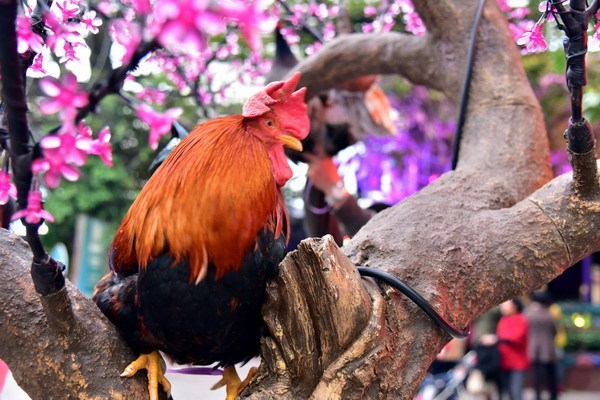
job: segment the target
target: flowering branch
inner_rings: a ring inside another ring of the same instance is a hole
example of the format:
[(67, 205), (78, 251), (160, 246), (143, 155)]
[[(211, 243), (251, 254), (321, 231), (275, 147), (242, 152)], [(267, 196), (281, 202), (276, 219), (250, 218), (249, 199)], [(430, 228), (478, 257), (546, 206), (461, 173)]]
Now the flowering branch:
[(40, 194), (36, 187), (32, 189), (32, 180), (31, 163), (33, 150), (29, 142), (30, 134), (27, 121), (27, 109), (24, 76), (17, 49), (16, 21), (17, 17), (17, 0), (1, 0), (0, 5), (0, 35), (3, 39), (0, 43), (0, 64), (2, 79), (2, 100), (5, 105), (5, 111), (10, 139), (10, 151), (13, 164), (14, 178), (17, 189), (17, 198), (19, 210), (14, 217), (25, 217), (26, 237), (32, 251), (33, 257), (31, 272), (35, 287), (39, 294), (46, 295), (57, 292), (64, 287), (65, 281), (62, 273), (64, 266), (49, 257), (45, 251), (38, 234), (38, 229), (42, 219), (52, 217), (49, 213), (42, 210)]
[[(52, 5), (53, 0), (48, 0), (44, 1), (37, 1), (36, 6), (33, 11), (31, 15), (31, 31), (35, 34), (39, 36), (43, 41), (46, 36), (45, 25), (43, 17), (43, 13), (45, 10), (49, 10)], [(26, 71), (33, 63), (35, 58), (38, 53), (31, 48), (22, 55), (23, 60), (23, 74), (25, 75)]]
[(570, 94), (572, 116), (567, 129), (564, 134), (567, 141), (574, 178), (575, 187), (579, 195), (583, 196), (597, 194), (600, 190), (598, 183), (598, 174), (595, 156), (595, 141), (590, 123), (583, 116), (583, 86), (587, 85), (585, 58), (587, 51), (587, 30), (590, 18), (598, 12), (599, 2), (595, 1), (587, 8), (585, 0), (570, 0), (569, 10), (560, 2), (552, 1), (548, 2), (548, 7), (555, 7), (562, 23), (558, 27), (565, 32), (564, 46), (567, 66), (566, 71), (566, 79)]
[[(303, 31), (309, 34), (316, 40), (320, 43), (324, 43), (324, 39), (320, 33), (309, 24), (306, 20), (306, 14), (303, 14), (301, 18), (299, 19), (299, 23)], [(294, 12), (286, 2), (282, 0), (277, 0), (277, 3), (282, 6), (289, 15), (294, 15)]]

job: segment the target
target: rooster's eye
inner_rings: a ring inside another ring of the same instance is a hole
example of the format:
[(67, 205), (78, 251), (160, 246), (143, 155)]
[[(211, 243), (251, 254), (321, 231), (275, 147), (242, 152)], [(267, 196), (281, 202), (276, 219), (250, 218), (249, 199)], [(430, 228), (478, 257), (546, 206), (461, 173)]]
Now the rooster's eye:
[(266, 120), (266, 125), (270, 127), (273, 127), (274, 125), (273, 121), (269, 120)]

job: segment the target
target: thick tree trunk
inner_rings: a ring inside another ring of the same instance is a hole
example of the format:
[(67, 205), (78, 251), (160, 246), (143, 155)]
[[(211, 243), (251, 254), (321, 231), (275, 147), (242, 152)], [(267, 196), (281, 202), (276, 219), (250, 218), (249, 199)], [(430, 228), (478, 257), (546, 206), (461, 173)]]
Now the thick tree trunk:
[[(488, 0), (479, 33), (471, 95), (458, 169), (446, 174), (415, 195), (374, 217), (341, 252), (329, 238), (307, 240), (283, 262), (279, 277), (269, 288), (264, 314), (271, 335), (263, 341), (263, 361), (257, 378), (242, 396), (254, 399), (311, 398), (317, 399), (392, 398), (411, 399), (427, 367), (449, 337), (407, 299), (386, 286), (359, 278), (354, 263), (380, 268), (409, 282), (456, 326), (464, 327), (486, 310), (508, 298), (536, 289), (588, 254), (600, 250), (600, 202), (596, 193), (582, 193), (569, 174), (550, 181), (547, 139), (541, 112), (521, 66), (518, 52), (496, 3)], [(119, 372), (132, 356), (108, 322), (72, 285), (54, 299), (41, 299), (33, 292), (29, 276), (30, 257), (22, 243), (4, 232), (0, 241), (2, 273), (0, 277), (0, 334), (6, 338), (0, 353), (12, 369), (18, 382), (35, 398), (77, 396), (82, 390), (94, 398), (144, 398), (147, 389), (141, 381), (118, 378)], [(468, 36), (476, 0), (413, 1), (429, 30), (423, 38), (391, 33), (378, 35), (349, 34), (325, 45), (321, 51), (298, 66), (311, 95), (363, 73), (393, 73), (441, 90), (456, 101), (465, 65)]]

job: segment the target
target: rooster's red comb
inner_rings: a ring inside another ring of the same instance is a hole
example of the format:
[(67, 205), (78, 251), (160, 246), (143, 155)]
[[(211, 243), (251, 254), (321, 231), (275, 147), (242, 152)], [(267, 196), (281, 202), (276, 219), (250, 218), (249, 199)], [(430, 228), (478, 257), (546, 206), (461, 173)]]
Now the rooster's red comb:
[(260, 116), (272, 110), (273, 105), (285, 103), (289, 108), (306, 107), (304, 100), (305, 88), (294, 91), (300, 79), (300, 72), (296, 72), (287, 81), (278, 81), (270, 83), (262, 90), (252, 96), (244, 103), (242, 113), (243, 117), (251, 118)]

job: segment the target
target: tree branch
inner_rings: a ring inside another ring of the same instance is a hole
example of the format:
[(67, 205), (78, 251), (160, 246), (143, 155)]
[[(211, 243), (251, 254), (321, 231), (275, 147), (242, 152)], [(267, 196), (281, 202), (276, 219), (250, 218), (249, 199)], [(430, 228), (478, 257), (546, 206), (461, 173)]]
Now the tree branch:
[(95, 112), (98, 105), (103, 98), (110, 94), (118, 94), (122, 87), (123, 83), (129, 72), (136, 69), (140, 61), (149, 53), (159, 48), (159, 43), (153, 40), (139, 45), (128, 63), (116, 69), (112, 70), (106, 78), (96, 83), (89, 93), (89, 104), (79, 110), (76, 117), (76, 121), (83, 119), (91, 112)]
[[(435, 67), (429, 62), (433, 60), (426, 37), (417, 37), (412, 35), (397, 33), (383, 33), (379, 34), (350, 34), (342, 36), (326, 43), (315, 55), (304, 60), (297, 65), (296, 69), (303, 72), (299, 86), (308, 86), (307, 98), (311, 98), (320, 92), (340, 85), (344, 81), (363, 75), (401, 73), (410, 79), (423, 84), (434, 81), (431, 75), (435, 73)], [(419, 63), (414, 62), (419, 59)]]
[(60, 291), (52, 295), (40, 297), (34, 290), (29, 272), (31, 261), (31, 254), (25, 242), (7, 231), (0, 229), (0, 272), (0, 335), (3, 339), (3, 344), (0, 348), (0, 358), (7, 363), (18, 383), (32, 399), (63, 398), (100, 398), (147, 399), (146, 377), (140, 373), (134, 378), (120, 378), (119, 375), (128, 363), (135, 359), (135, 355), (120, 337), (116, 329), (101, 313), (94, 303), (70, 283)]

